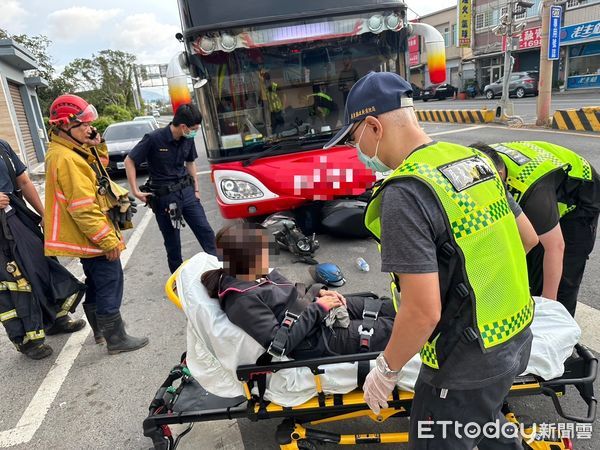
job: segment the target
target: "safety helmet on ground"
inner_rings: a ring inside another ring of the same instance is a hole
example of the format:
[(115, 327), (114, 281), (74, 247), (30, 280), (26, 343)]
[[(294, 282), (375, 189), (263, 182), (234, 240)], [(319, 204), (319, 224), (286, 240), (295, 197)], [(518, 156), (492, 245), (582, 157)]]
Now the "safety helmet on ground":
[(64, 125), (77, 122), (81, 123), (94, 121), (99, 117), (95, 107), (79, 96), (71, 94), (64, 94), (55, 99), (50, 108), (50, 115), (49, 122), (53, 125)]
[(321, 283), (327, 285), (337, 287), (343, 286), (346, 281), (340, 268), (340, 267), (332, 263), (322, 263), (315, 266), (308, 267), (309, 272), (313, 278), (317, 283)]

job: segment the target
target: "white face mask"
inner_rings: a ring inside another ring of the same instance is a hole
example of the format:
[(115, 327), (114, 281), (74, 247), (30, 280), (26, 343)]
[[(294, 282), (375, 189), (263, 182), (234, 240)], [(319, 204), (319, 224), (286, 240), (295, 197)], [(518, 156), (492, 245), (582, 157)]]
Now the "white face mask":
[(365, 125), (358, 140), (356, 144), (356, 148), (358, 152), (359, 159), (365, 166), (373, 171), (378, 172), (387, 172), (392, 170), (379, 159), (377, 155), (380, 141), (379, 138), (376, 145), (376, 151), (374, 157), (369, 157), (362, 152), (360, 148), (360, 141), (362, 137), (367, 126)]

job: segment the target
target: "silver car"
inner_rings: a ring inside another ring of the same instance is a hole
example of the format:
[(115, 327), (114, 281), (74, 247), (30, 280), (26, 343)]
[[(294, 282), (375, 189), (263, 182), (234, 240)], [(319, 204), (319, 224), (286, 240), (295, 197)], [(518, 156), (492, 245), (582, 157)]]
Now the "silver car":
[[(534, 71), (529, 71), (525, 72), (516, 72), (512, 73), (509, 83), (509, 95), (519, 98), (522, 98), (528, 95), (538, 96), (538, 85), (539, 73)], [(503, 81), (503, 76), (495, 82), (485, 86), (484, 90), (484, 94), (487, 99), (493, 99), (494, 97), (502, 95)]]
[[(139, 120), (137, 121), (131, 121), (112, 124), (107, 127), (103, 135), (108, 148), (109, 160), (109, 164), (108, 169), (112, 171), (124, 170), (125, 166), (124, 162), (125, 158), (137, 143), (143, 138), (145, 134), (149, 133), (155, 129), (149, 121), (145, 120)], [(143, 163), (141, 167), (146, 166)]]

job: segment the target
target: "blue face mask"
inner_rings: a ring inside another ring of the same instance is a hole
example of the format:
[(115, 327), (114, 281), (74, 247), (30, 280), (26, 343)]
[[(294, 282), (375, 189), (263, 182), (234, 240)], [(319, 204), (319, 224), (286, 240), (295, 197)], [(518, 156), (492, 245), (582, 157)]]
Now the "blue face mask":
[(186, 134), (184, 132), (183, 136), (188, 139), (193, 139), (197, 136), (198, 130), (190, 130), (190, 132)]
[(362, 131), (356, 146), (359, 160), (368, 168), (375, 172), (388, 172), (392, 170), (379, 159), (377, 155), (378, 151), (379, 143), (379, 139), (377, 142), (375, 155), (373, 157), (369, 157), (362, 152), (360, 148), (360, 141), (366, 127)]

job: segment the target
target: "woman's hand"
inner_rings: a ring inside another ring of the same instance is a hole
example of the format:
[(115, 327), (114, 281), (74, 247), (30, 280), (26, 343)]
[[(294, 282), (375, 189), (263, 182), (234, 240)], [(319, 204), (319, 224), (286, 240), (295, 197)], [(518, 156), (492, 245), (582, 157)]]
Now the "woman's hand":
[(332, 309), (344, 305), (340, 299), (335, 296), (328, 295), (318, 298), (316, 302), (325, 312), (329, 312)]
[(4, 209), (5, 208), (10, 204), (10, 200), (8, 196), (4, 193), (0, 192), (0, 209)]
[(329, 290), (321, 289), (319, 292), (319, 297), (324, 297), (329, 296), (334, 297), (341, 301), (343, 305), (346, 305), (346, 301), (345, 297), (338, 292)]

